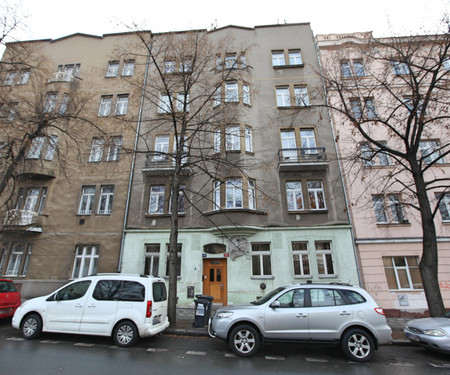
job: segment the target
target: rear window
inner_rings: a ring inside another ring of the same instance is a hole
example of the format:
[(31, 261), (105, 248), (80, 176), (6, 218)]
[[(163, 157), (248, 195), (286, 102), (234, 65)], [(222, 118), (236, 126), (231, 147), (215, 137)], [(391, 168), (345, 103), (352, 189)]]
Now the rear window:
[(4, 281), (0, 281), (0, 293), (7, 293), (16, 292), (16, 290), (14, 285), (12, 282)]
[(167, 299), (167, 295), (166, 288), (165, 284), (161, 282), (156, 282), (154, 283), (153, 284), (153, 301), (155, 302), (159, 302), (164, 301)]
[(343, 295), (345, 299), (349, 301), (350, 304), (357, 304), (366, 302), (366, 300), (362, 295), (355, 291), (342, 289), (338, 291)]
[(137, 282), (131, 281), (124, 281), (121, 288), (120, 293), (119, 300), (126, 301), (144, 301), (145, 297), (145, 286)]

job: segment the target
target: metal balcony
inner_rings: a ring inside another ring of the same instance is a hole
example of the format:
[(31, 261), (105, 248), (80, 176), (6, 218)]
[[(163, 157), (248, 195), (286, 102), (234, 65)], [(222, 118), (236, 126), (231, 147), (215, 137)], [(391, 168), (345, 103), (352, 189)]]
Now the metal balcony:
[(33, 232), (42, 233), (44, 225), (46, 220), (46, 216), (41, 215), (35, 211), (16, 209), (8, 210), (5, 216), (3, 226), (3, 230), (13, 231), (28, 232)]
[[(150, 153), (146, 154), (146, 158), (145, 165), (142, 171), (148, 175), (166, 175), (170, 174), (174, 171), (175, 167), (175, 154), (163, 154), (155, 152)], [(183, 156), (182, 164), (185, 165), (187, 161), (188, 153), (184, 153)], [(189, 173), (189, 168), (183, 168), (183, 173)]]
[(305, 169), (314, 170), (323, 170), (327, 168), (329, 164), (325, 147), (316, 147), (314, 148), (299, 148), (279, 149), (278, 154), (279, 161), (278, 166), (279, 171), (284, 171), (307, 170)]

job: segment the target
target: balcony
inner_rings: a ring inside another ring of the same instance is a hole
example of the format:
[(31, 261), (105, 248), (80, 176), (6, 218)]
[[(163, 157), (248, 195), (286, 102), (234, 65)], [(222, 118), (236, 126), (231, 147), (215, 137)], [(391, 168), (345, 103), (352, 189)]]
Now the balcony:
[(37, 212), (33, 211), (16, 209), (12, 209), (6, 213), (3, 225), (3, 230), (8, 231), (30, 232), (43, 233), (43, 227), (45, 224), (46, 216), (38, 214)]
[[(144, 168), (142, 170), (144, 174), (153, 176), (160, 175), (168, 175), (173, 173), (175, 169), (175, 159), (174, 161), (175, 154), (163, 154), (155, 152), (151, 152), (146, 155), (146, 159)], [(184, 153), (182, 157), (183, 157), (182, 163), (183, 167), (187, 161), (188, 153)], [(182, 173), (190, 173), (190, 168), (185, 166), (182, 170)]]
[(329, 164), (325, 148), (323, 147), (317, 147), (313, 148), (299, 148), (279, 149), (278, 154), (279, 163), (278, 164), (278, 168), (280, 172), (303, 170), (323, 170), (327, 168)]
[(68, 85), (68, 87), (75, 89), (78, 88), (80, 78), (76, 77), (71, 74), (67, 72), (56, 72), (51, 74), (47, 81), (48, 84), (53, 84), (52, 88), (56, 90), (57, 92), (57, 89), (61, 84)]
[(26, 159), (20, 172), (21, 175), (34, 179), (51, 179), (56, 177), (56, 167), (55, 162), (38, 159)]

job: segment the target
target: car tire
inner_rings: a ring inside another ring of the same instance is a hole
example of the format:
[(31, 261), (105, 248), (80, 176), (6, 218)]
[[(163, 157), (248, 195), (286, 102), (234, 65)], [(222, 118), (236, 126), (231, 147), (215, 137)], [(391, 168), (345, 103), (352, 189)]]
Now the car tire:
[(116, 345), (120, 347), (128, 347), (133, 346), (137, 342), (138, 338), (138, 331), (134, 323), (130, 321), (122, 321), (116, 325), (113, 331), (113, 339)]
[(41, 317), (37, 314), (30, 314), (25, 317), (22, 321), (20, 327), (21, 335), (26, 339), (34, 339), (40, 336), (42, 332), (42, 321)]
[(341, 344), (342, 349), (346, 357), (355, 362), (366, 362), (371, 360), (374, 354), (375, 348), (374, 341), (369, 333), (361, 329), (351, 329), (345, 333), (342, 339)]
[(233, 352), (239, 356), (245, 357), (249, 357), (255, 355), (259, 349), (260, 345), (260, 339), (257, 330), (253, 327), (249, 325), (237, 325), (231, 332), (229, 339), (229, 344), (230, 348)]

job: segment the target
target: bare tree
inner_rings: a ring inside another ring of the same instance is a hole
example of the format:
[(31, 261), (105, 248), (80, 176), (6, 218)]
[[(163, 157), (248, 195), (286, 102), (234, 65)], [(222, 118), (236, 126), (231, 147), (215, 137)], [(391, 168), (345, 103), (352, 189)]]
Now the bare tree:
[[(227, 125), (239, 122), (242, 109), (250, 99), (249, 88), (242, 79), (242, 73), (248, 69), (244, 55), (249, 47), (234, 45), (231, 37), (218, 38), (203, 30), (189, 32), (156, 34), (148, 41), (145, 34), (138, 33), (141, 40), (147, 47), (149, 63), (148, 79), (144, 87), (144, 114), (142, 118), (142, 128), (139, 134), (141, 146), (138, 150), (147, 154), (147, 163), (149, 167), (157, 165), (168, 167), (167, 177), (170, 182), (169, 212), (170, 216), (169, 275), (169, 319), (172, 325), (176, 324), (177, 278), (177, 254), (180, 211), (184, 212), (184, 206), (189, 205), (195, 213), (201, 216), (207, 201), (209, 208), (211, 203), (215, 209), (220, 210), (220, 202), (211, 202), (213, 180), (223, 184), (224, 176), (236, 175), (245, 176), (250, 164), (244, 153), (239, 152), (231, 153), (222, 152), (230, 142), (244, 143), (246, 130), (238, 126), (232, 128)], [(155, 140), (157, 134), (173, 134), (169, 141), (158, 144)], [(228, 57), (226, 51), (238, 51)], [(206, 218), (210, 223), (214, 225), (212, 219)], [(150, 201), (150, 205), (159, 203)]]
[(323, 65), (323, 76), (329, 95), (329, 107), (335, 115), (336, 127), (348, 130), (337, 134), (337, 142), (347, 142), (342, 137), (343, 132), (351, 135), (353, 145), (360, 139), (362, 147), (356, 147), (351, 155), (343, 155), (345, 162), (368, 166), (379, 156), (388, 157), (394, 161), (389, 173), (378, 174), (376, 183), (385, 192), (394, 189), (402, 194), (400, 205), (406, 205), (419, 212), (423, 235), (423, 247), (420, 270), (429, 309), (431, 316), (441, 316), (445, 311), (438, 281), (438, 249), (435, 218), (444, 199), (450, 190), (450, 177), (443, 164), (448, 161), (450, 152), (449, 111), (450, 98), (449, 91), (449, 61), (450, 34), (445, 34), (375, 39), (370, 35), (344, 47), (336, 47), (335, 52), (321, 53)]

